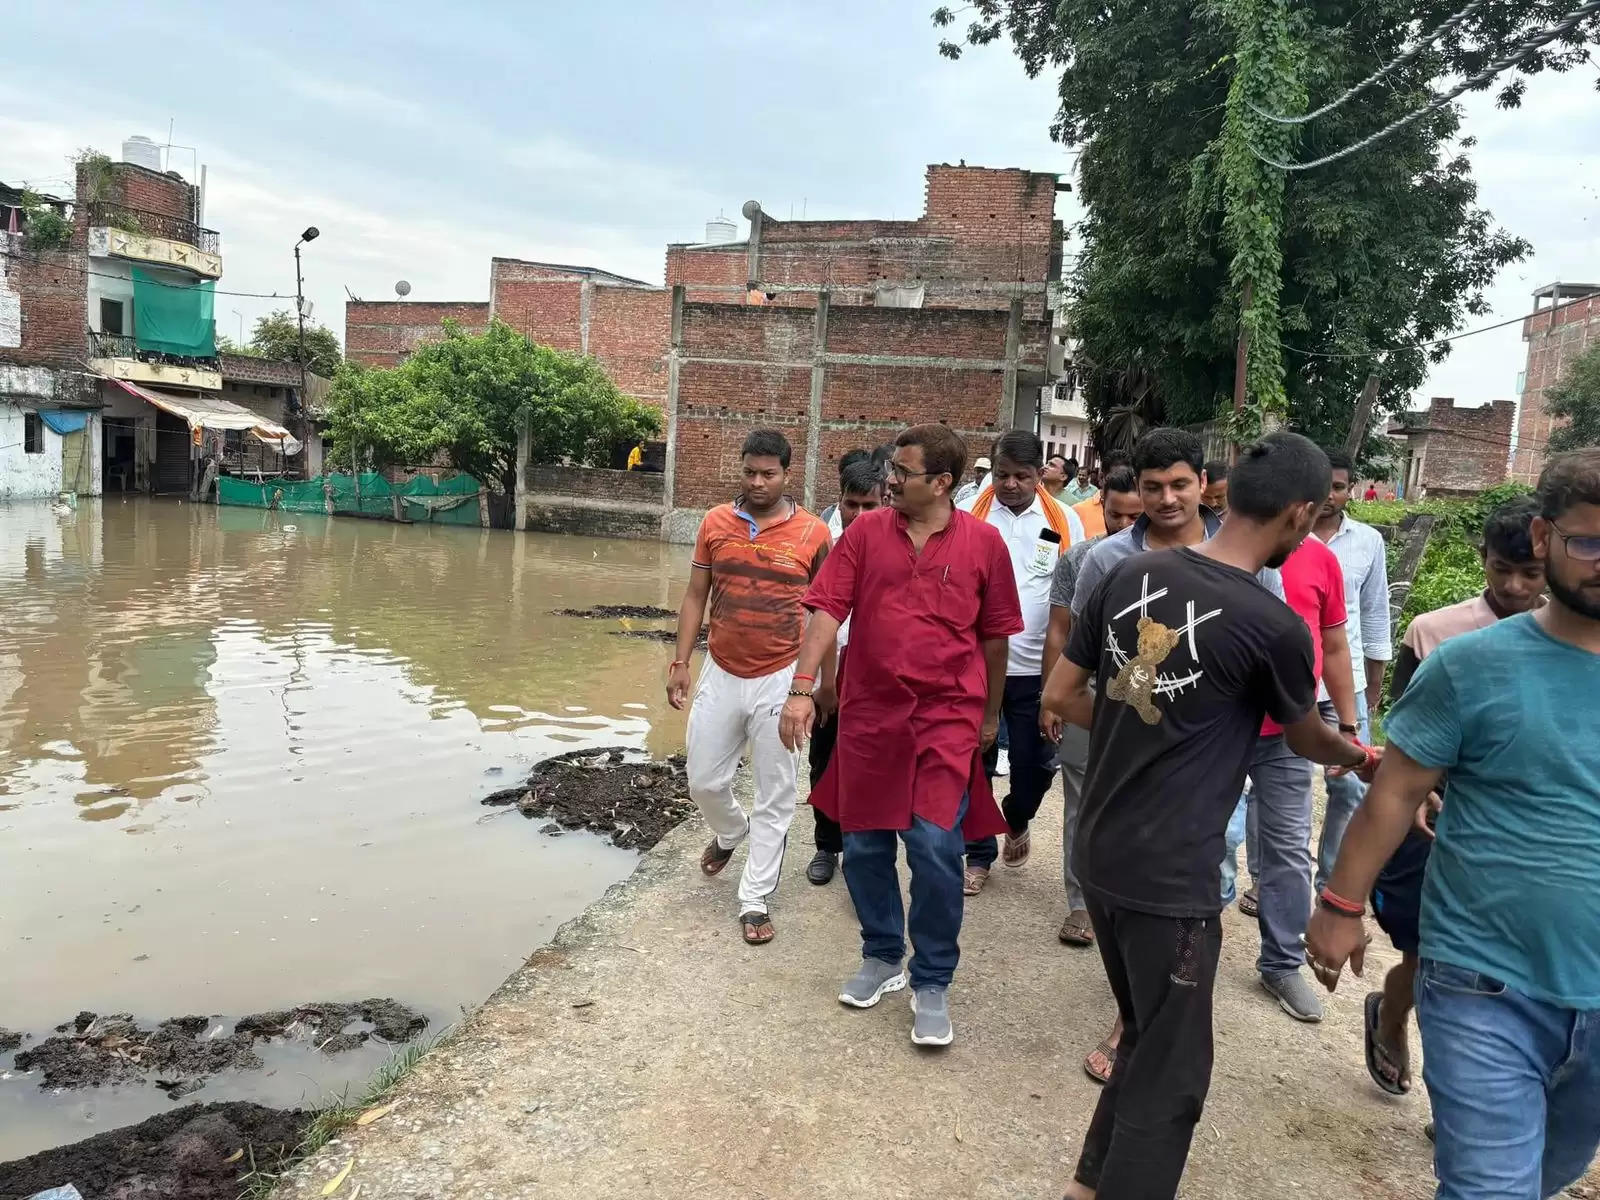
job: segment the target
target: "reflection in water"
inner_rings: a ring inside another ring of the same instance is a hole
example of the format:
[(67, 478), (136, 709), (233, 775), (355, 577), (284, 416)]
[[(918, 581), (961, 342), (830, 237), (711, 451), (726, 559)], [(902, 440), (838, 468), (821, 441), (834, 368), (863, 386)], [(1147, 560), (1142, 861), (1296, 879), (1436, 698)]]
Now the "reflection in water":
[[(657, 545), (382, 523), (273, 513), (153, 501), (107, 501), (58, 519), (45, 505), (0, 506), (0, 1026), (42, 1034), (83, 1007), (156, 1019), (189, 1012), (237, 1014), (309, 1000), (393, 995), (446, 1024), (460, 1005), (478, 1002), (534, 947), (630, 868), (633, 858), (586, 835), (544, 839), (532, 822), (487, 816), (473, 801), (542, 756), (581, 745), (635, 744), (663, 754), (682, 746), (682, 718), (665, 707), (660, 682), (671, 647), (609, 635), (617, 623), (553, 617), (549, 610), (607, 602), (673, 606), (687, 572), (686, 553)], [(0, 1161), (166, 1105), (160, 1094), (47, 1098), (31, 1079), (0, 1080)], [(250, 1093), (247, 1080), (220, 1081), (196, 1098)], [(371, 1067), (326, 1065), (319, 1087)]]

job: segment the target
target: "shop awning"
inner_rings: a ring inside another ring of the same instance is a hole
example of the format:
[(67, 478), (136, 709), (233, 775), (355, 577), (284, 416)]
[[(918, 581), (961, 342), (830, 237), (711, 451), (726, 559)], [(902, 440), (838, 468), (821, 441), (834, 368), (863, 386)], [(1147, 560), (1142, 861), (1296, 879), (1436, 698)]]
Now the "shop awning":
[(286, 428), (242, 406), (215, 396), (175, 395), (141, 387), (123, 380), (109, 380), (130, 394), (184, 420), (191, 429), (230, 430), (248, 430), (259, 439), (280, 448), (286, 454), (297, 453), (301, 445)]

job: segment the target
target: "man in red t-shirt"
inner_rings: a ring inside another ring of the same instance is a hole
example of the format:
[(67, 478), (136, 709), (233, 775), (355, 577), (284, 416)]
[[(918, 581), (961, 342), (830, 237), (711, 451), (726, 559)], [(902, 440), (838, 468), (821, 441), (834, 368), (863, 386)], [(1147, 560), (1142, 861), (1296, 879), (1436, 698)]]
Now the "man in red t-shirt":
[[(1223, 869), (1223, 902), (1232, 902), (1238, 842), (1248, 840), (1247, 859), (1254, 889), (1240, 902), (1242, 911), (1252, 899), (1260, 920), (1261, 948), (1257, 963), (1262, 986), (1297, 1020), (1312, 1022), (1322, 1019), (1323, 1004), (1299, 970), (1304, 961), (1302, 938), (1313, 903), (1310, 849), (1313, 801), (1313, 765), (1287, 748), (1281, 727), (1269, 718), (1264, 722), (1249, 772), (1251, 785), (1230, 823)], [(1333, 552), (1317, 538), (1306, 538), (1280, 569), (1286, 601), (1312, 632), (1315, 676), (1332, 701), (1342, 733), (1353, 737), (1357, 731), (1353, 678), (1345, 629), (1346, 617), (1342, 568)]]
[(959, 958), (965, 841), (995, 836), (1007, 829), (982, 769), (980, 753), (996, 739), (1006, 677), (1009, 639), (1024, 627), (1009, 550), (997, 529), (953, 507), (951, 493), (963, 473), (966, 446), (949, 427), (935, 424), (907, 428), (896, 440), (888, 477), (891, 508), (863, 514), (844, 532), (804, 598), (812, 614), (779, 730), (785, 746), (796, 747), (814, 727), (814, 699), (800, 681), (816, 674), (841, 622), (850, 618), (849, 669), (840, 689), (838, 738), (832, 760), (810, 799), (844, 830), (843, 871), (862, 931), (862, 965), (838, 995), (845, 1005), (866, 1008), (907, 985), (904, 960), (908, 929), (897, 870), (897, 841), (904, 840), (911, 875), (909, 929), (914, 1044), (942, 1046), (953, 1039), (946, 994)]

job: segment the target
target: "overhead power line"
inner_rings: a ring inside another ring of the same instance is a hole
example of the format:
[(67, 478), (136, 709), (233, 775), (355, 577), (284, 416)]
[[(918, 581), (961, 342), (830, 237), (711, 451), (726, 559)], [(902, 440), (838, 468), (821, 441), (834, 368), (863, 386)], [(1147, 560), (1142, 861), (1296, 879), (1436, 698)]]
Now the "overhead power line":
[(1493, 324), (1427, 341), (1410, 343), (1397, 346), (1374, 347), (1361, 351), (1318, 351), (1301, 349), (1286, 343), (1280, 343), (1280, 348), (1304, 357), (1339, 359), (1364, 359), (1399, 351), (1426, 349), (1479, 334), (1493, 331), (1521, 323), (1532, 317), (1553, 313), (1575, 305), (1600, 299), (1600, 295), (1592, 294), (1570, 300)]
[(1418, 119), (1447, 105), (1466, 92), (1483, 86), (1505, 71), (1519, 65), (1539, 49), (1570, 32), (1585, 20), (1600, 13), (1600, 0), (1590, 0), (1557, 23), (1531, 36), (1477, 73), (1425, 106), (1405, 115), (1365, 138), (1342, 149), (1312, 160), (1296, 163), (1275, 160), (1263, 154), (1252, 145), (1251, 152), (1263, 163), (1287, 172), (1305, 171), (1345, 158), (1381, 140)]
[(1466, 7), (1443, 22), (1411, 48), (1383, 65), (1334, 100), (1311, 112), (1297, 117), (1271, 113), (1246, 100), (1246, 105), (1263, 118), (1280, 124), (1295, 125), (1306, 123), (1336, 109), (1390, 73), (1408, 64), (1440, 38), (1451, 32), (1475, 13), (1487, 0), (1473, 0)]

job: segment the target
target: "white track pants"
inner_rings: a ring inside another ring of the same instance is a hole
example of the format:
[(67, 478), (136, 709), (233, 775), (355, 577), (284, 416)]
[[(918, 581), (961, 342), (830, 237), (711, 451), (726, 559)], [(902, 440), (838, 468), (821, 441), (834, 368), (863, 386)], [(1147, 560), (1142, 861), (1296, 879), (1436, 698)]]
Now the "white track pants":
[[(746, 679), (729, 674), (707, 656), (694, 694), (688, 722), (686, 771), (690, 794), (723, 849), (732, 849), (749, 836), (748, 854), (738, 893), (741, 911), (767, 911), (767, 900), (778, 884), (787, 833), (796, 810), (797, 753), (784, 749), (778, 735), (779, 718), (792, 682), (794, 663), (768, 676)], [(755, 786), (755, 803), (748, 819), (733, 794), (733, 781), (740, 758), (748, 743)]]

